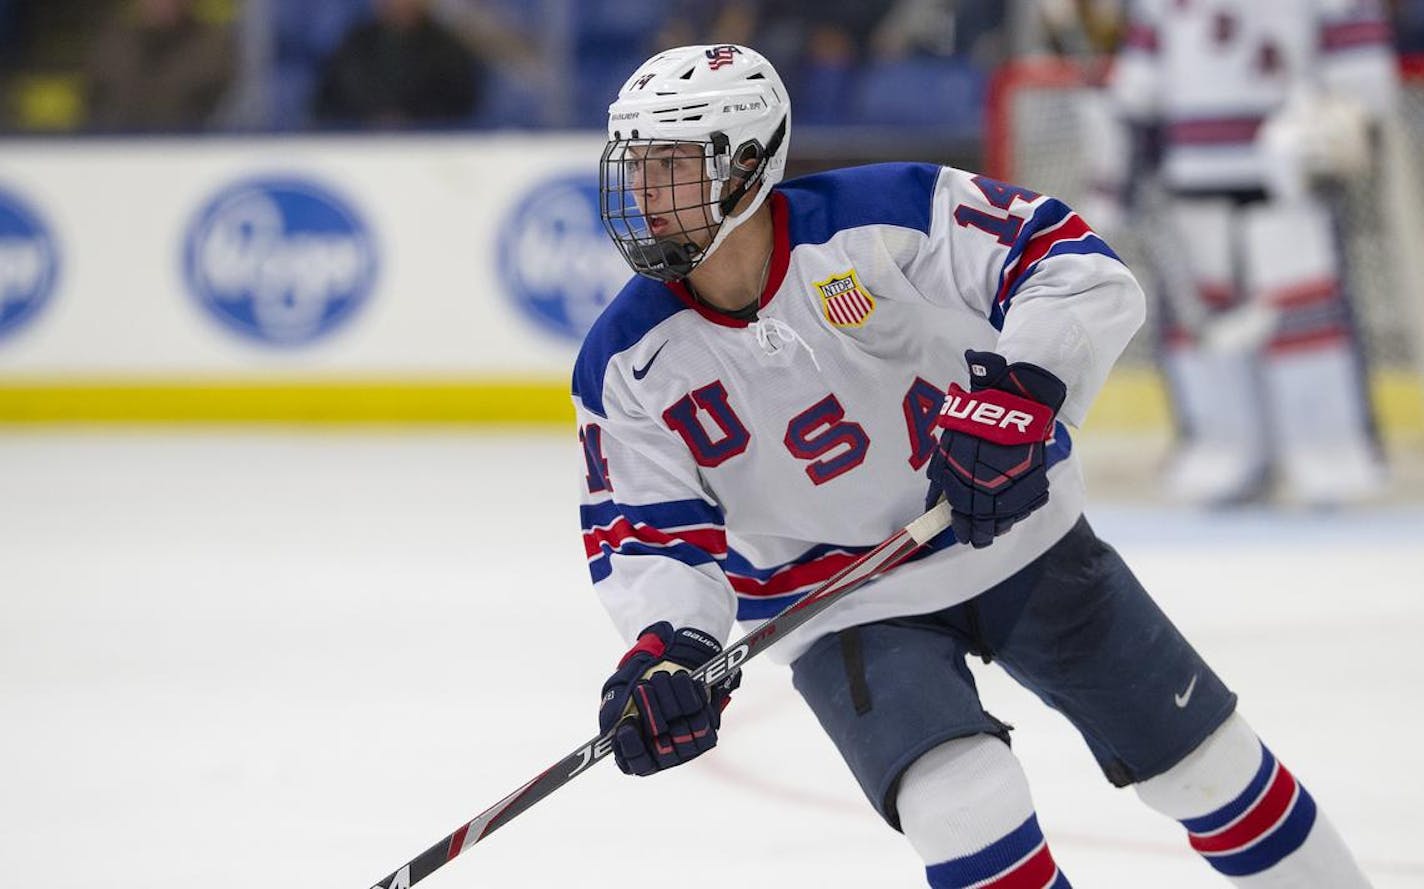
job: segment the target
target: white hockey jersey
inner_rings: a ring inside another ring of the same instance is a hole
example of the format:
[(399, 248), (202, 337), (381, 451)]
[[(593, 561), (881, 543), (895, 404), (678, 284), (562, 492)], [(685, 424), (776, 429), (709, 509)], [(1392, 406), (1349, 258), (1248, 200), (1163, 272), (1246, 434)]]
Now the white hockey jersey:
[(1160, 120), (1164, 128), (1164, 173), (1168, 183), (1179, 188), (1259, 188), (1267, 181), (1266, 160), (1255, 139), (1266, 119), (1298, 91), (1326, 92), (1355, 99), (1377, 115), (1392, 107), (1398, 91), (1398, 75), (1390, 42), (1390, 30), (1379, 0), (1136, 0), (1131, 4), (1128, 34), (1111, 76), (1110, 92), (1121, 113), (1134, 120)]
[[(745, 323), (706, 309), (681, 287), (635, 277), (593, 325), (577, 360), (572, 387), (587, 464), (581, 515), (587, 560), (597, 593), (626, 639), (657, 620), (701, 628), (726, 641), (735, 619), (756, 622), (782, 610), (922, 512), (935, 416), (950, 381), (968, 385), (965, 349), (990, 350), (1052, 370), (1068, 387), (1059, 420), (1079, 424), (1114, 362), (1144, 318), (1144, 296), (1130, 272), (1076, 213), (1054, 199), (955, 169), (919, 164), (886, 164), (847, 169), (784, 182), (770, 196), (775, 246), (757, 320)], [(1025, 566), (1066, 532), (1082, 512), (1083, 482), (1062, 421), (1048, 450), (1051, 501), (986, 549), (974, 550), (942, 534), (930, 551), (818, 616), (773, 653), (789, 662), (821, 634), (890, 616), (930, 612), (964, 601)]]

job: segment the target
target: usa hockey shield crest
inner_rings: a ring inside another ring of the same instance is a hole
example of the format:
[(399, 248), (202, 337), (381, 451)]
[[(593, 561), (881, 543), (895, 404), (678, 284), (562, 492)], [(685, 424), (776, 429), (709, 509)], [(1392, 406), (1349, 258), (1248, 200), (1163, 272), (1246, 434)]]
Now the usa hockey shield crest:
[(820, 295), (824, 314), (834, 327), (862, 327), (876, 308), (875, 298), (861, 284), (853, 267), (845, 273), (833, 276), (823, 281), (814, 282)]

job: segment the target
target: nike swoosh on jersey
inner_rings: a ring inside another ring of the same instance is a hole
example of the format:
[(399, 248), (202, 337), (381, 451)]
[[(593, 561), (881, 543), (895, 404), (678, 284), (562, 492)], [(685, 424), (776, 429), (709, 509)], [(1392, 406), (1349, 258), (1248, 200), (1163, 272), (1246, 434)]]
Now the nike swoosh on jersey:
[(633, 377), (637, 380), (642, 380), (647, 374), (660, 353), (667, 344), (666, 340), (653, 354), (644, 366), (640, 368), (635, 366), (632, 371)]

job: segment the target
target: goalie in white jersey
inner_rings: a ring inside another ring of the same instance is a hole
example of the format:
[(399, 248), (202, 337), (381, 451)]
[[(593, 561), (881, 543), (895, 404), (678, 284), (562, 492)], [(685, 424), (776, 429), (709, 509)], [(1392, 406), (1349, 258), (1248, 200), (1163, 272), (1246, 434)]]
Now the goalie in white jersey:
[[(1181, 254), (1180, 268), (1163, 268), (1168, 314), (1162, 354), (1184, 436), (1166, 475), (1169, 490), (1184, 499), (1213, 504), (1253, 499), (1275, 481), (1286, 495), (1312, 505), (1332, 505), (1375, 495), (1386, 477), (1375, 435), (1354, 326), (1332, 193), (1367, 174), (1374, 161), (1371, 139), (1396, 102), (1398, 73), (1385, 14), (1378, 0), (1132, 0), (1126, 38), (1106, 92), (1116, 114), (1155, 144), (1157, 177), (1170, 196), (1164, 213), (1147, 207), (1136, 226), (1159, 245), (1151, 252)], [(1101, 185), (1112, 191), (1130, 166), (1110, 151), (1095, 151)]]
[(795, 684), (843, 755), (873, 806), (912, 842), (932, 887), (1068, 887), (1040, 833), (1024, 776), (1007, 745), (1007, 727), (984, 710), (964, 660), (970, 653), (997, 662), (1076, 724), (1109, 778), (1185, 825), (1193, 845), (1221, 872), (1252, 886), (1360, 887), (1367, 882), (1313, 801), (1235, 713), (1234, 696), (1154, 605), (1125, 565), (1083, 520), (1083, 484), (1067, 426), (1079, 424), (1118, 354), (1143, 320), (1144, 296), (1129, 271), (1073, 211), (1054, 199), (948, 167), (887, 163), (781, 182), (791, 124), (788, 95), (771, 64), (751, 49), (727, 45), (677, 48), (658, 54), (633, 73), (612, 105), (602, 169), (603, 218), (613, 239), (637, 274), (590, 330), (574, 371), (574, 396), (585, 453), (584, 544), (596, 590), (631, 647), (605, 685), (599, 716), (623, 771), (645, 775), (688, 761), (715, 745), (723, 708), (740, 677), (706, 689), (687, 673), (719, 650), (736, 620), (755, 621), (778, 613), (944, 495), (953, 507), (953, 526), (921, 555), (820, 616), (772, 649), (791, 663)]

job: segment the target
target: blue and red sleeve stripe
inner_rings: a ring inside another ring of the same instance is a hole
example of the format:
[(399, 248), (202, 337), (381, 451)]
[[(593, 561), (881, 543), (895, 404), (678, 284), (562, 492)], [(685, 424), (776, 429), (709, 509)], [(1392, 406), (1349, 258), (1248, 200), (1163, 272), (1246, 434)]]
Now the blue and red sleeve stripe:
[(1042, 262), (1054, 256), (1096, 254), (1121, 262), (1119, 258), (1076, 212), (1060, 201), (1051, 198), (1044, 201), (1020, 230), (1003, 263), (990, 320), (997, 329), (1001, 329), (1015, 294), (1034, 273)]
[(719, 561), (727, 555), (726, 534), (720, 509), (701, 500), (672, 501), (632, 507), (606, 499), (602, 502), (581, 506), (580, 513), (586, 555), (593, 582), (598, 583), (611, 574), (613, 555), (647, 555), (673, 558), (691, 567)]

